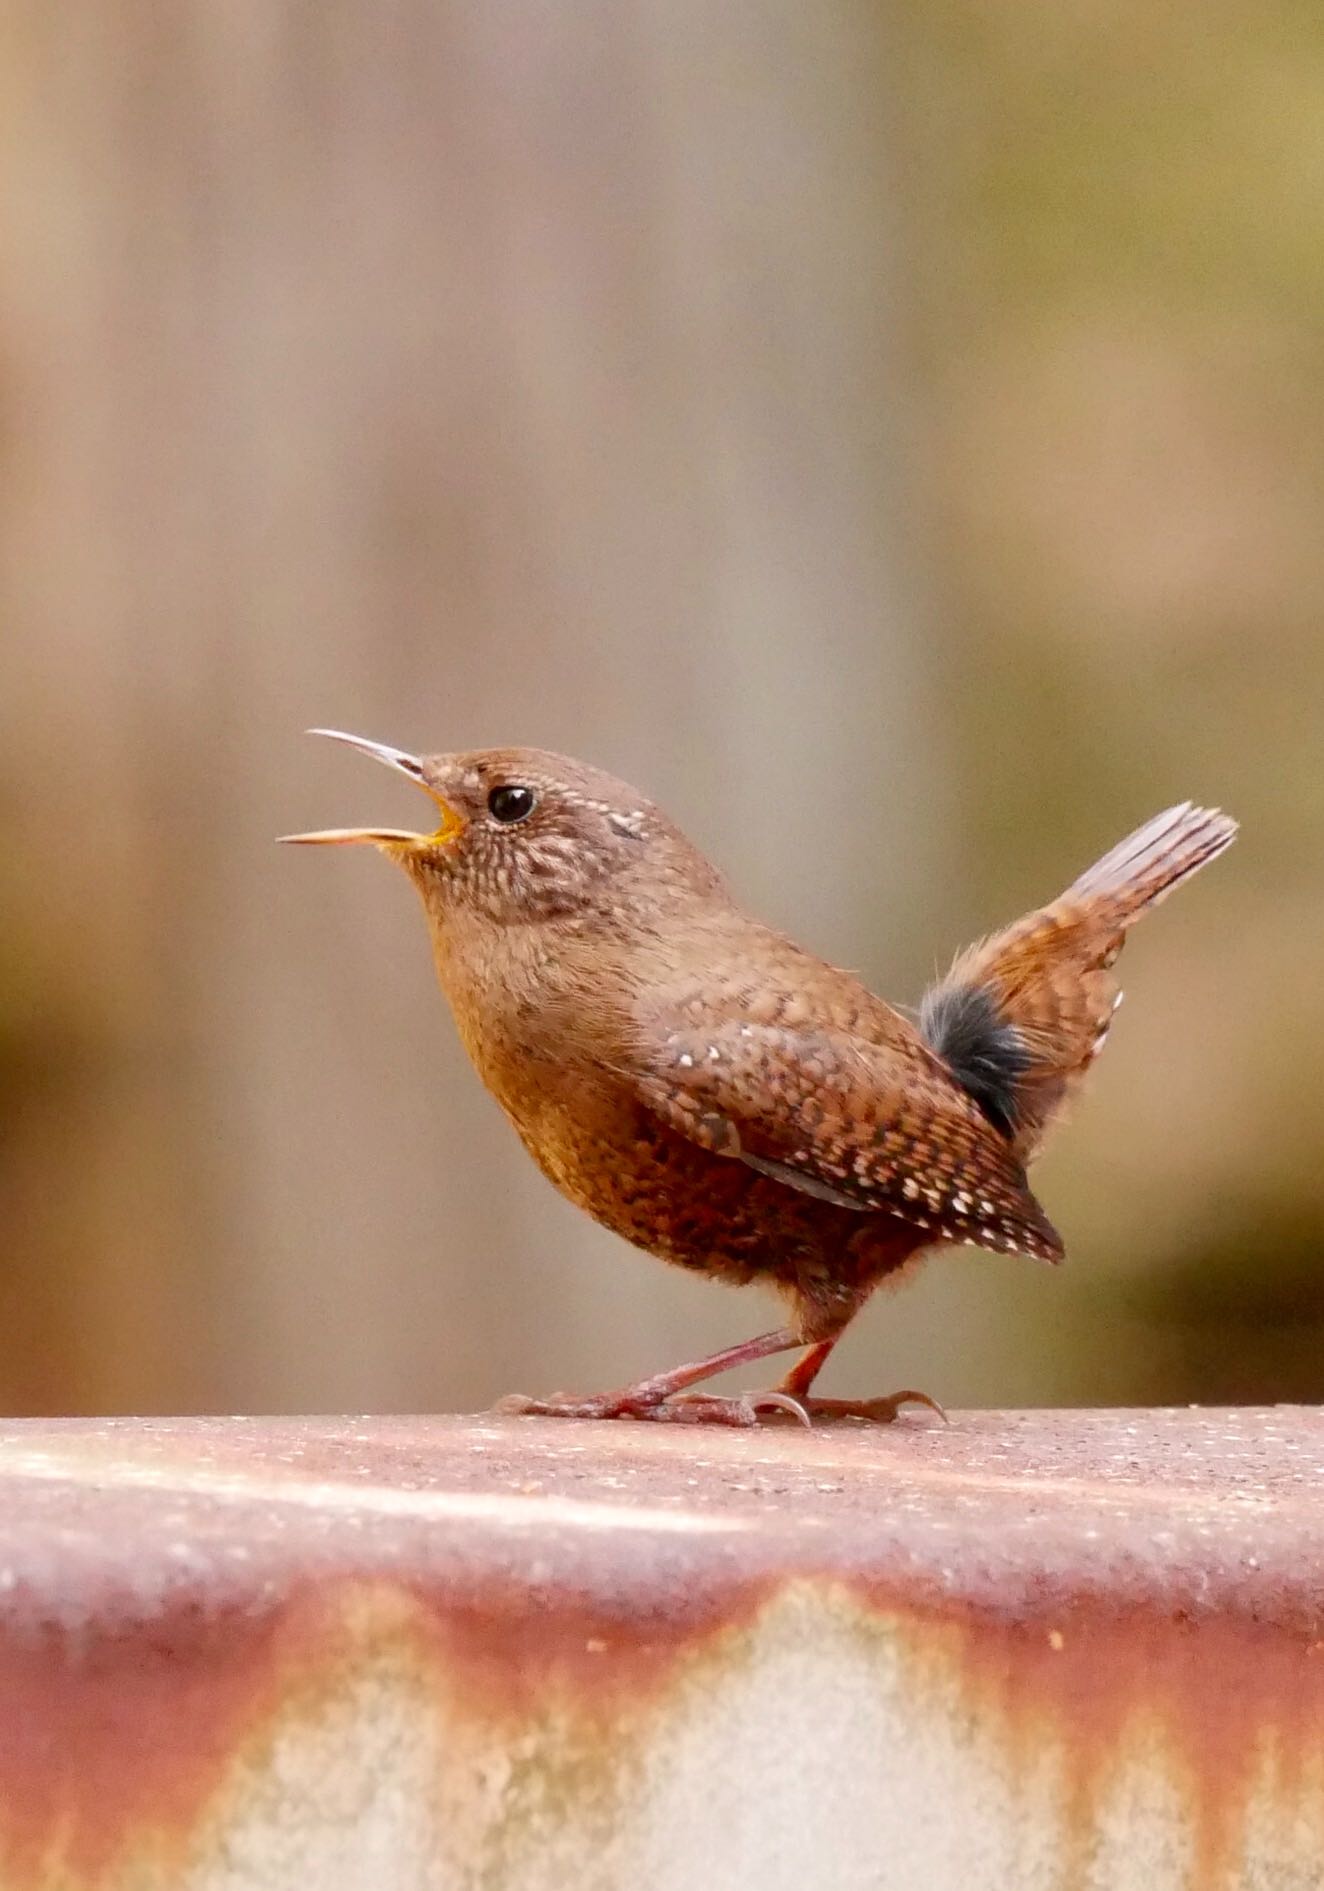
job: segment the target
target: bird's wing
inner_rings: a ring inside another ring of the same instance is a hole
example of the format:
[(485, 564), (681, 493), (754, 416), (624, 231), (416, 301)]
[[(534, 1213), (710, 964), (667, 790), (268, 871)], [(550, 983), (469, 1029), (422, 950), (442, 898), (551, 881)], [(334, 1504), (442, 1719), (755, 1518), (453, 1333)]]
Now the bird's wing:
[(885, 1211), (941, 1238), (1053, 1260), (1061, 1258), (1061, 1241), (1034, 1200), (1016, 1155), (974, 1104), (923, 1052), (916, 1060), (842, 1033), (724, 1019), (701, 1026), (675, 1012), (654, 1018), (640, 1033), (627, 1075), (641, 1101), (671, 1128), (714, 1153), (736, 1159), (790, 1187), (860, 1211)]

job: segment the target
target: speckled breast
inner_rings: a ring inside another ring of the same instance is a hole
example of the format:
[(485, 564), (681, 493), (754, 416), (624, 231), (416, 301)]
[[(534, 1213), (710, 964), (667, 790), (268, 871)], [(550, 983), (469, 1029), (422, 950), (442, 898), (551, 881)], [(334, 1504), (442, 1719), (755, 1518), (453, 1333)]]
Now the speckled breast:
[(878, 1219), (818, 1201), (752, 1171), (738, 1161), (712, 1154), (667, 1128), (628, 1095), (589, 1087), (569, 1097), (543, 1097), (536, 1109), (507, 1110), (532, 1157), (566, 1197), (623, 1238), (669, 1262), (741, 1281), (764, 1275), (793, 1279), (841, 1257), (864, 1223)]

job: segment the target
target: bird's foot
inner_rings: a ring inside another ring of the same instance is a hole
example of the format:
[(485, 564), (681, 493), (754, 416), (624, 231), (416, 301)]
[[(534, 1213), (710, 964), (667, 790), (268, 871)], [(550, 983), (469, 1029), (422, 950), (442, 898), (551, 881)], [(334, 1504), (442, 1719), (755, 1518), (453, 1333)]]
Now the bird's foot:
[(915, 1403), (925, 1406), (938, 1415), (945, 1423), (949, 1422), (944, 1408), (927, 1394), (913, 1389), (905, 1389), (888, 1396), (865, 1400), (838, 1399), (825, 1397), (803, 1396), (798, 1401), (810, 1418), (838, 1419), (843, 1418), (859, 1418), (875, 1423), (889, 1424), (895, 1422), (904, 1404)]
[(701, 1393), (688, 1393), (675, 1396), (648, 1416), (660, 1419), (693, 1424), (718, 1424), (741, 1427), (752, 1427), (758, 1424), (762, 1413), (785, 1413), (807, 1429), (812, 1429), (810, 1418), (803, 1402), (780, 1390), (771, 1389), (727, 1397)]
[(771, 1390), (728, 1397), (699, 1393), (687, 1393), (665, 1398), (632, 1387), (584, 1399), (558, 1395), (542, 1400), (515, 1393), (500, 1400), (493, 1409), (498, 1414), (597, 1419), (624, 1419), (692, 1424), (716, 1424), (746, 1428), (757, 1426), (763, 1411), (783, 1411), (808, 1428), (811, 1422), (802, 1402), (781, 1391)]

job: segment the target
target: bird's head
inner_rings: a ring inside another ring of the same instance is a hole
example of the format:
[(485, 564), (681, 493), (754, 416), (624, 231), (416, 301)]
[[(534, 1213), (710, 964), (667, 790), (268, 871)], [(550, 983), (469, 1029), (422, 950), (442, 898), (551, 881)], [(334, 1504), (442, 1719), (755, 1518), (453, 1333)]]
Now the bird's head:
[(344, 742), (414, 781), (433, 800), (440, 823), (426, 834), (386, 827), (335, 829), (282, 836), (285, 842), (309, 845), (371, 844), (399, 863), (415, 881), (433, 918), (463, 906), (501, 925), (568, 916), (611, 900), (618, 883), (645, 870), (655, 881), (707, 891), (720, 885), (715, 872), (660, 811), (626, 784), (586, 764), (542, 750), (523, 748), (493, 749), (420, 757), (367, 739), (330, 730), (311, 731)]

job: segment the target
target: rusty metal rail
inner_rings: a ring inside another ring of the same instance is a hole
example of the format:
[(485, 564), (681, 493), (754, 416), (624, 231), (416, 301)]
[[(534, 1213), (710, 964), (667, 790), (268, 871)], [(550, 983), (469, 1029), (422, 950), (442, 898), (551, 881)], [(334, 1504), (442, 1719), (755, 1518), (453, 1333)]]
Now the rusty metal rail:
[(958, 1414), (949, 1427), (915, 1416), (888, 1430), (765, 1428), (753, 1434), (485, 1419), (123, 1421), (9, 1424), (0, 1439), (0, 1891), (908, 1891), (1314, 1891), (1324, 1884), (1324, 1415), (1279, 1410)]

